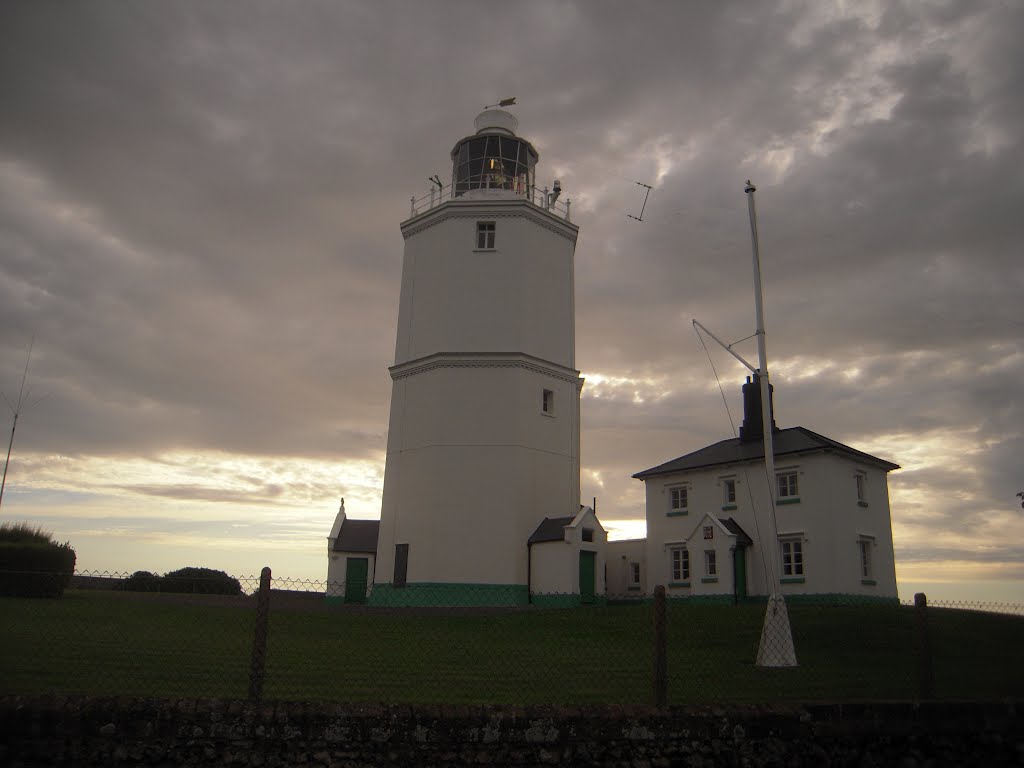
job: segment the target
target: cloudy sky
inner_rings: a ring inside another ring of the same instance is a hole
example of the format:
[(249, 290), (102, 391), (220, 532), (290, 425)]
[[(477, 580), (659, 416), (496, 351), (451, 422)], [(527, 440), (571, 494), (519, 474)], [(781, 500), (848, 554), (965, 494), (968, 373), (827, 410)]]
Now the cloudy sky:
[[(1024, 210), (1024, 6), (1014, 2), (422, 2), (226, 2), (8, 2), (0, 6), (0, 390), (14, 403), (33, 336), (28, 402), (20, 417), (0, 518), (39, 523), (76, 546), (81, 569), (123, 571), (205, 565), (247, 575), (269, 564), (278, 575), (324, 578), (326, 537), (342, 495), (352, 517), (379, 516), (402, 248), (399, 225), (432, 174), (450, 175), (449, 151), (485, 104), (515, 95), (521, 132), (539, 148), (538, 180), (560, 178), (581, 230), (576, 255), (577, 363), (583, 374), (582, 491), (619, 537), (642, 534), (643, 487), (629, 475), (732, 434), (715, 376), (690, 323), (694, 317), (731, 341), (754, 331), (745, 179), (756, 182), (770, 360), (779, 426), (802, 425), (902, 465), (889, 479), (900, 594), (1024, 602), (1024, 421), (1021, 217)], [(744, 371), (720, 350), (711, 352), (735, 417)], [(653, 186), (642, 224), (634, 220), (644, 195), (636, 180)], [(8, 438), (13, 414), (5, 409), (0, 425)]]

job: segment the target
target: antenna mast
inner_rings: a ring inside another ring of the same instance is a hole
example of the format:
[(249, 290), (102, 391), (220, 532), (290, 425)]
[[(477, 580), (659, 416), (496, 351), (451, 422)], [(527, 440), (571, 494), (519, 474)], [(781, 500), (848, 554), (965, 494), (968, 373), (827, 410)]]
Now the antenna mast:
[(13, 407), (4, 395), (4, 399), (8, 406), (12, 411), (14, 416), (7, 454), (4, 467), (3, 478), (0, 482), (0, 505), (2, 505), (2, 501), (13, 443), (17, 423), (24, 400), (24, 392), (31, 355), (34, 344), (34, 337), (32, 338), (29, 349), (17, 400)]

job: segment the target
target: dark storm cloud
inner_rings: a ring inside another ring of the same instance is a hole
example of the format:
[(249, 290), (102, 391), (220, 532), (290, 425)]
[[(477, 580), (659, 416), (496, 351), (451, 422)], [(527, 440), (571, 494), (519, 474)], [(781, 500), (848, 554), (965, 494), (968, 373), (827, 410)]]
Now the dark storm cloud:
[[(402, 243), (397, 225), (433, 173), (448, 175), (448, 152), (483, 104), (515, 94), (522, 132), (541, 150), (540, 184), (560, 176), (581, 231), (577, 257), (577, 362), (582, 371), (638, 380), (619, 389), (584, 388), (583, 467), (600, 474), (606, 487), (582, 489), (614, 498), (624, 516), (640, 513), (643, 499), (631, 473), (729, 435), (711, 369), (689, 323), (694, 316), (731, 341), (754, 331), (745, 178), (757, 182), (769, 341), (780, 425), (801, 424), (853, 445), (884, 435), (960, 436), (978, 510), (1001, 508), (1019, 470), (1024, 372), (1019, 211), (1023, 210), (1024, 52), (1016, 39), (1024, 11), (1008, 3), (859, 4), (844, 15), (824, 3), (524, 3), (486, 6), (464, 3), (233, 4), (4, 4), (0, 21), (0, 389), (16, 390), (29, 338), (37, 336), (31, 380), (49, 399), (32, 413), (18, 442), (21, 450), (86, 455), (154, 455), (174, 449), (376, 460), (384, 448)], [(736, 418), (743, 372), (717, 349), (714, 358)], [(625, 218), (643, 202), (635, 180), (654, 185), (643, 223)], [(926, 485), (917, 469), (893, 476), (893, 487)]]

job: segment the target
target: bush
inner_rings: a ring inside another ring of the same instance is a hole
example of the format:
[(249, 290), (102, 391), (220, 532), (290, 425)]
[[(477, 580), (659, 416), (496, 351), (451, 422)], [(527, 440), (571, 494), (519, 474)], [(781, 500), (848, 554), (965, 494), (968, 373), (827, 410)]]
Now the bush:
[(2, 523), (0, 527), (0, 595), (32, 597), (60, 597), (74, 573), (76, 559), (75, 551), (67, 541), (61, 544), (54, 541), (51, 534), (26, 523)]
[(241, 595), (241, 586), (238, 580), (221, 571), (206, 568), (192, 567), (186, 567), (166, 574), (160, 581), (160, 590), (166, 592), (204, 594)]
[(159, 575), (146, 571), (136, 571), (131, 576), (117, 584), (115, 588), (119, 590), (139, 592), (156, 592), (161, 591), (161, 583), (162, 579)]

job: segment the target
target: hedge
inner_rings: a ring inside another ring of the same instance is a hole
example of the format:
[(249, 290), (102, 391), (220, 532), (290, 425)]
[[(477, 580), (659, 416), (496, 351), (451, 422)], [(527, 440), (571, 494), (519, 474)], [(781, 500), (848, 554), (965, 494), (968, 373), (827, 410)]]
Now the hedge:
[(7, 596), (40, 597), (60, 597), (73, 575), (76, 562), (76, 551), (66, 542), (60, 545), (39, 529), (32, 530), (27, 526), (10, 526), (6, 525), (0, 526), (0, 595)]

